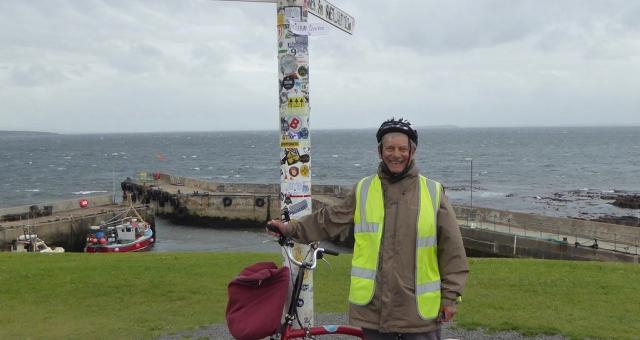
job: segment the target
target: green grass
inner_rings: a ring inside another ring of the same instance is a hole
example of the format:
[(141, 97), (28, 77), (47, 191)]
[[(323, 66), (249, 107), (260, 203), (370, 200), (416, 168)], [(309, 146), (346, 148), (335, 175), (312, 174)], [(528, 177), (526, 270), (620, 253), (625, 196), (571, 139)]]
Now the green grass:
[[(16, 254), (2, 253), (0, 257), (0, 339), (51, 338), (147, 338), (224, 322), (227, 283), (244, 267), (258, 261), (282, 262), (279, 254), (183, 253), (101, 254)], [(491, 331), (514, 330), (527, 334), (561, 334), (575, 338), (637, 338), (640, 333), (639, 315), (640, 269), (638, 265), (610, 263), (497, 259), (472, 259), (470, 279), (456, 320), (458, 325), (467, 328), (482, 327)], [(348, 279), (350, 256), (330, 258), (332, 268), (321, 263), (315, 277), (315, 306), (317, 312), (343, 312), (347, 310)]]
[(458, 324), (465, 328), (486, 328), (490, 330), (515, 330), (524, 334), (562, 334), (571, 338), (638, 339), (640, 335), (640, 266), (632, 264), (594, 262), (561, 261), (522, 259), (470, 259), (471, 273), (464, 300), (459, 309)]

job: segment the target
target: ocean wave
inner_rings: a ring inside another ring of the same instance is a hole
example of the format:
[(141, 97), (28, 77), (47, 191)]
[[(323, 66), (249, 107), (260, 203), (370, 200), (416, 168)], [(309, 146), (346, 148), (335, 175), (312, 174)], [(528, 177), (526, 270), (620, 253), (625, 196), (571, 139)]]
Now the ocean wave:
[(73, 194), (80, 195), (86, 195), (96, 193), (106, 193), (109, 191), (95, 190), (93, 191), (81, 191), (73, 192)]
[[(496, 197), (504, 197), (508, 194), (501, 192), (497, 192), (485, 191), (479, 193), (479, 197), (485, 198)], [(475, 193), (475, 190), (474, 191)]]
[(27, 192), (39, 192), (42, 190), (38, 189), (25, 189), (20, 191)]

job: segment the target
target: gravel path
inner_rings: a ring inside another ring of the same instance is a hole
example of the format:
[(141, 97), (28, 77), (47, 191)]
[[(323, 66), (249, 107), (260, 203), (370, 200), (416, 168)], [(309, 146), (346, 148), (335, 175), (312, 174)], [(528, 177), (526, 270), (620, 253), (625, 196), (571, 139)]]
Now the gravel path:
[[(442, 339), (455, 339), (488, 340), (497, 339), (501, 340), (505, 339), (532, 340), (561, 340), (567, 338), (560, 336), (542, 336), (527, 337), (512, 331), (507, 332), (487, 333), (482, 330), (467, 330), (456, 328), (450, 323), (443, 326)], [(192, 331), (176, 333), (159, 337), (155, 340), (171, 340), (198, 339), (233, 340), (229, 333), (225, 324), (215, 324)], [(315, 319), (316, 324), (346, 324), (347, 320), (346, 314), (317, 314)], [(325, 336), (318, 339), (350, 340), (355, 338), (344, 336)]]

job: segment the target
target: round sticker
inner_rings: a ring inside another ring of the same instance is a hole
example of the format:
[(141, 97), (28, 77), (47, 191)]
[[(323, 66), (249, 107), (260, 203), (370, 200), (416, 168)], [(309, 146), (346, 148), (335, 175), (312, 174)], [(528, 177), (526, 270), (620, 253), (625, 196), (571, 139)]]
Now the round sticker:
[(293, 177), (294, 177), (298, 176), (299, 172), (299, 171), (298, 167), (292, 166), (294, 167), (289, 168), (289, 174)]
[(301, 77), (306, 77), (308, 73), (308, 72), (307, 68), (303, 65), (298, 68), (298, 75)]
[(297, 116), (292, 116), (289, 121), (289, 122), (288, 126), (291, 130), (296, 131), (300, 130), (302, 124), (302, 120)]
[(296, 68), (297, 64), (295, 56), (294, 56), (290, 54), (286, 54), (280, 57), (280, 70), (284, 75), (288, 75), (296, 72)]
[(289, 90), (293, 88), (295, 84), (295, 80), (294, 77), (290, 76), (285, 76), (283, 79), (282, 83), (282, 87), (287, 90)]
[(309, 175), (309, 166), (305, 164), (300, 168), (300, 174), (305, 177), (308, 177)]

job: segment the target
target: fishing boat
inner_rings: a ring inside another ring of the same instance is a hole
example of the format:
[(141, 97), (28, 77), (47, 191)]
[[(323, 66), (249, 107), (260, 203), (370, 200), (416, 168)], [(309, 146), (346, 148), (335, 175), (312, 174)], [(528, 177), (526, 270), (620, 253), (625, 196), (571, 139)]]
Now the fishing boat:
[(125, 252), (133, 252), (149, 250), (154, 245), (155, 241), (154, 229), (152, 225), (145, 221), (132, 207), (127, 211), (133, 211), (135, 216), (128, 216), (127, 212), (116, 218), (96, 226), (91, 226), (84, 251), (89, 253), (108, 252), (120, 253)]
[(36, 235), (29, 232), (19, 236), (18, 238), (11, 243), (11, 252), (28, 252), (51, 253), (64, 253), (65, 249), (61, 247), (50, 247), (41, 239)]

